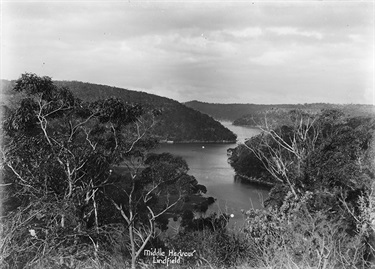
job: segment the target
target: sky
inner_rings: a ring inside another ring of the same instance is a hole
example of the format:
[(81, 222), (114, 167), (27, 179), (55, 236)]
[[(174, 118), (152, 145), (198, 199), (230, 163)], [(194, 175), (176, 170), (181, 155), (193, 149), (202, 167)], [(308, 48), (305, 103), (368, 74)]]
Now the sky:
[(181, 102), (196, 100), (213, 103), (255, 103), (259, 104), (306, 103), (318, 102), (375, 104), (374, 69), (374, 22), (375, 16), (374, 1), (196, 1), (192, 2), (178, 1), (137, 2), (129, 1), (1, 1), (1, 78), (10, 80), (19, 78), (22, 73), (28, 72), (58, 80), (75, 80), (113, 86), (165, 96)]

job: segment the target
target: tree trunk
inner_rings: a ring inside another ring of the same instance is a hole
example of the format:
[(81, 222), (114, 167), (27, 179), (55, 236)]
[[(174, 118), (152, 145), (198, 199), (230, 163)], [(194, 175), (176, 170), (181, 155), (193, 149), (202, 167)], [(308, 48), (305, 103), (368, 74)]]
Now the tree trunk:
[(131, 245), (131, 269), (136, 269), (136, 254), (134, 238), (132, 222), (129, 226), (129, 234)]

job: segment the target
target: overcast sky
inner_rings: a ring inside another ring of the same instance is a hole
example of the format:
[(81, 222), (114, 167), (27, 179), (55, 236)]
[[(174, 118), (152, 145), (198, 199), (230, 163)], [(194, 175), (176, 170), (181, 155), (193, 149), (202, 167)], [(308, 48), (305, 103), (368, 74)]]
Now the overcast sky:
[(59, 80), (77, 80), (143, 91), (171, 98), (183, 102), (191, 100), (220, 103), (306, 103), (319, 102), (342, 103), (374, 103), (374, 1), (321, 1), (217, 2), (198, 1), (187, 3), (173, 1), (169, 2), (97, 1), (2, 1), (1, 77), (5, 79), (16, 79), (25, 71)]

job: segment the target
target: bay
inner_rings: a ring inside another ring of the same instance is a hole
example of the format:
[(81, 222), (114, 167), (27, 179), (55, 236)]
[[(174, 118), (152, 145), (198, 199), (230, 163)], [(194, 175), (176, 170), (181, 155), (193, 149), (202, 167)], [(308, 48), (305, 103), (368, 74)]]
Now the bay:
[[(244, 219), (240, 210), (259, 209), (263, 207), (263, 202), (268, 196), (268, 189), (262, 187), (258, 185), (252, 184), (235, 179), (235, 172), (228, 162), (227, 149), (236, 147), (236, 143), (228, 144), (182, 143), (184, 144), (161, 144), (156, 151), (157, 153), (166, 152), (183, 157), (186, 161), (189, 167), (189, 174), (194, 176), (200, 184), (207, 186), (207, 196), (211, 196), (217, 199), (215, 203), (210, 207), (206, 215), (214, 212), (232, 214), (234, 216), (231, 220), (230, 224), (237, 225), (243, 223)], [(260, 129), (238, 126), (234, 126), (229, 122), (222, 122), (222, 124), (233, 132), (238, 135), (238, 143), (243, 143), (246, 138), (249, 138), (260, 133)]]

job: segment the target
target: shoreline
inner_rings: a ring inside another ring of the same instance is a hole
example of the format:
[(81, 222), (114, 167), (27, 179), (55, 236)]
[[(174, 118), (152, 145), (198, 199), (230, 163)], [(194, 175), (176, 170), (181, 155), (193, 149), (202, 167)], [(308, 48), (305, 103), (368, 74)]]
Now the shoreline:
[(236, 141), (227, 140), (219, 141), (194, 141), (196, 140), (190, 141), (166, 141), (162, 140), (164, 141), (159, 141), (160, 144), (235, 144), (238, 142)]
[(274, 187), (277, 184), (263, 181), (260, 179), (253, 178), (248, 176), (236, 173), (235, 176), (235, 178), (238, 178), (243, 179), (250, 183), (259, 185), (270, 188)]

